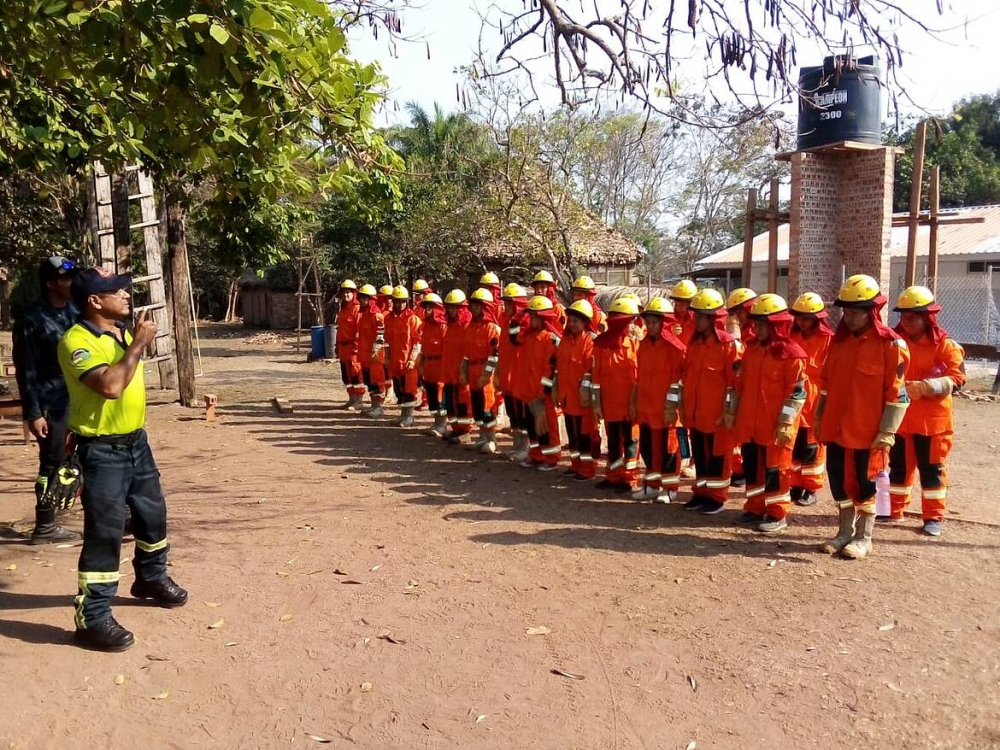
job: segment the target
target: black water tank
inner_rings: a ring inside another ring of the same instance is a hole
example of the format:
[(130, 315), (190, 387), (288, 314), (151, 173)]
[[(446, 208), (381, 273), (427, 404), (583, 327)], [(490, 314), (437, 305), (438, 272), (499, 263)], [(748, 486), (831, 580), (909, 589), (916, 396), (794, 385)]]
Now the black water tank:
[(804, 67), (800, 69), (799, 84), (800, 89), (797, 145), (800, 151), (847, 140), (881, 145), (881, 97), (882, 89), (878, 64), (874, 56), (859, 58), (844, 55), (827, 57), (822, 66)]

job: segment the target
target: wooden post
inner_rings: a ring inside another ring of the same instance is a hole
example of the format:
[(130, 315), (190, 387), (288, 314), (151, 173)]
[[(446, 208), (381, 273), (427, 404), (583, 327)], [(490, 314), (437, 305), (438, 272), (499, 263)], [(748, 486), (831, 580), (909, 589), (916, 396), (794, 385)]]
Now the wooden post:
[(938, 222), (940, 211), (940, 166), (934, 166), (931, 171), (930, 184), (930, 223), (927, 277), (928, 275), (927, 285), (935, 295), (938, 272)]
[(778, 267), (778, 232), (779, 222), (778, 215), (780, 182), (779, 178), (773, 178), (770, 183), (769, 212), (768, 224), (769, 232), (767, 291), (771, 293), (777, 293)]
[(192, 406), (196, 395), (193, 347), (191, 329), (192, 313), (190, 299), (191, 295), (186, 243), (185, 214), (183, 207), (175, 203), (171, 203), (168, 208), (168, 243), (169, 247), (174, 317), (175, 348), (177, 357), (178, 387), (181, 405)]
[(99, 161), (95, 161), (92, 166), (93, 173), (92, 178), (94, 198), (91, 204), (92, 211), (91, 220), (92, 237), (95, 257), (100, 266), (116, 274), (116, 255), (112, 203), (112, 185), (111, 178), (106, 172), (103, 166)]
[(749, 287), (752, 273), (754, 229), (755, 229), (755, 216), (757, 200), (757, 188), (750, 188), (748, 192), (745, 225), (744, 244), (740, 286)]
[(911, 286), (915, 283), (916, 267), (916, 248), (917, 234), (919, 230), (919, 217), (921, 200), (922, 180), (925, 155), (926, 131), (926, 122), (920, 122), (917, 127), (914, 145), (914, 155), (909, 213), (909, 228), (905, 274), (905, 286)]

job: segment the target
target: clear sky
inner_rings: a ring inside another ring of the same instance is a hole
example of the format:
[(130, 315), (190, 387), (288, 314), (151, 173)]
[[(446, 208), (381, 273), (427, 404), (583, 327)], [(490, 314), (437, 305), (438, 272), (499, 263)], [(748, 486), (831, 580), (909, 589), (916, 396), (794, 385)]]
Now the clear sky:
[[(900, 29), (900, 42), (911, 53), (904, 58), (901, 76), (911, 96), (918, 104), (936, 114), (944, 114), (956, 100), (971, 94), (1000, 90), (1000, 58), (996, 52), (1000, 43), (1000, 0), (951, 0), (943, 17), (938, 17), (934, 11), (936, 0), (901, 0), (905, 8), (936, 28), (949, 29), (941, 34), (947, 41), (943, 43), (930, 38), (915, 29)], [(392, 102), (381, 118), (382, 125), (406, 119), (401, 109), (407, 101), (415, 101), (429, 109), (437, 101), (448, 110), (456, 108), (456, 86), (463, 78), (455, 69), (472, 61), (479, 42), (480, 18), (476, 3), (466, 0), (415, 0), (423, 5), (403, 11), (403, 31), (409, 36), (419, 38), (420, 42), (399, 44), (396, 57), (390, 53), (384, 34), (376, 41), (366, 32), (357, 32), (351, 42), (353, 53), (364, 61), (379, 60), (390, 81)], [(486, 29), (483, 45), (495, 52), (499, 45), (497, 30)], [(522, 6), (521, 0), (494, 0), (497, 4), (517, 10)], [(816, 64), (822, 60), (804, 59), (808, 54), (805, 45), (800, 45), (799, 63)], [(489, 0), (479, 0), (478, 8), (489, 8)], [(558, 101), (554, 91), (549, 91), (552, 104)]]

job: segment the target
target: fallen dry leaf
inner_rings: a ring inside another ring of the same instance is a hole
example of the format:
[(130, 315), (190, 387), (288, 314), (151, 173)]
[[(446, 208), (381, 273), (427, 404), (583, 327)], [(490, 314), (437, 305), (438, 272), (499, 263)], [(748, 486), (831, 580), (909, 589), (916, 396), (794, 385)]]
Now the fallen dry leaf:
[(334, 575), (343, 576), (347, 575), (347, 573), (346, 572), (339, 568), (335, 568), (333, 572)]
[(74, 547), (76, 545), (69, 543), (65, 543), (67, 544), (60, 544), (56, 546), (57, 549), (61, 549), (70, 548)]
[(526, 634), (530, 636), (535, 635), (546, 635), (552, 632), (548, 627), (544, 626), (538, 626), (534, 627), (531, 627), (526, 630)]
[(697, 681), (692, 675), (688, 675), (687, 678), (688, 683), (693, 691), (697, 692)]
[(773, 568), (776, 566), (777, 560), (772, 560), (768, 563), (767, 567), (769, 568)]
[(695, 750), (697, 746), (696, 741), (692, 740), (693, 741), (690, 741), (686, 747), (686, 750)]
[(169, 697), (169, 692), (164, 692), (157, 695), (151, 697), (152, 700), (164, 700)]
[(475, 723), (480, 723), (486, 720), (487, 716), (486, 714), (481, 714), (477, 716)]
[(169, 661), (169, 657), (167, 657), (155, 654), (146, 654), (146, 659), (150, 661)]
[(882, 632), (892, 630), (896, 625), (895, 621), (890, 623), (885, 624), (878, 627), (878, 631)]
[(341, 581), (341, 584), (350, 585), (363, 585), (363, 582), (351, 579), (346, 579)]
[(314, 570), (310, 571), (306, 574), (308, 575), (312, 575), (323, 572), (323, 569), (316, 569)]
[(886, 686), (890, 689), (896, 692), (901, 693), (906, 693), (900, 688), (892, 683), (886, 683)]
[(363, 682), (360, 686), (361, 692), (371, 692), (373, 688), (372, 682)]
[(113, 683), (120, 686), (124, 684), (126, 680), (125, 676), (122, 674), (118, 674), (113, 677)]
[(12, 572), (17, 570), (17, 565), (15, 564), (9, 564), (5, 569), (6, 571), (10, 571)]
[(281, 577), (288, 577), (291, 575), (290, 574), (284, 571), (276, 571), (276, 576)]
[(220, 618), (219, 620), (209, 625), (207, 629), (216, 629), (221, 627), (224, 623), (224, 618)]
[(407, 642), (404, 640), (400, 640), (393, 638), (389, 633), (385, 633), (377, 636), (378, 638), (386, 641), (393, 644), (398, 645), (403, 645)]
[(291, 620), (295, 617), (295, 615), (291, 613), (290, 613), (282, 615), (279, 619), (279, 622), (287, 622)]
[(369, 569), (373, 572), (379, 570), (382, 566), (383, 568), (383, 564), (377, 564), (372, 567)]
[(207, 602), (204, 602), (205, 606), (212, 608), (216, 608), (220, 606), (220, 603), (216, 602), (210, 602), (206, 601)]
[(320, 736), (314, 735), (308, 735), (310, 739), (322, 744), (327, 744), (331, 743), (331, 740)]
[(550, 673), (570, 679), (577, 680), (584, 680), (585, 676), (569, 672), (559, 669), (552, 669)]
[(238, 642), (228, 642), (223, 645), (226, 647), (232, 647), (238, 645)]

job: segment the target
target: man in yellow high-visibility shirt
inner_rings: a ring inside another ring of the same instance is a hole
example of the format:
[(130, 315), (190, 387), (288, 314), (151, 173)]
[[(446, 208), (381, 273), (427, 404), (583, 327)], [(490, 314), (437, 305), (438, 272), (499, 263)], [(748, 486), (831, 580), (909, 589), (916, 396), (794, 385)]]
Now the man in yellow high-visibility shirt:
[(69, 429), (73, 433), (83, 477), (84, 540), (78, 566), (78, 594), (76, 598), (76, 642), (83, 647), (105, 651), (123, 651), (135, 643), (132, 633), (119, 625), (111, 613), (110, 602), (118, 590), (121, 543), (127, 508), (131, 510), (136, 549), (132, 560), (136, 578), (130, 590), (133, 597), (152, 600), (161, 607), (177, 607), (185, 604), (189, 595), (167, 575), (166, 507), (157, 469), (144, 431), (146, 401), (141, 352), (154, 340), (158, 329), (145, 312), (140, 315), (132, 335), (124, 327), (130, 313), (130, 275), (115, 275), (103, 269), (89, 269), (79, 273), (73, 283), (73, 295), (81, 311), (81, 322), (69, 329), (60, 342), (57, 356), (70, 394)]

